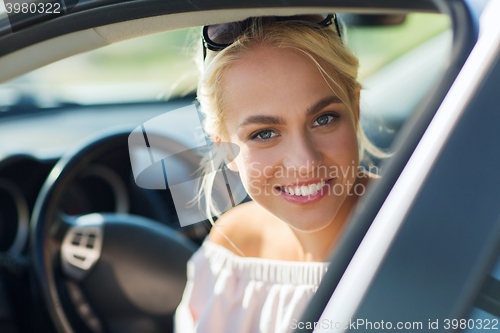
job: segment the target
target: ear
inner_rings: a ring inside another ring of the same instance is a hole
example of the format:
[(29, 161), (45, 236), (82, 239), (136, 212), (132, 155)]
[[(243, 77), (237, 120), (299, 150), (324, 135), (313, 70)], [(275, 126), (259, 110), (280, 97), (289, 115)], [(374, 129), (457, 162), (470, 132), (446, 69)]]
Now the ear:
[(215, 143), (217, 147), (219, 146), (222, 140), (219, 136), (212, 134), (212, 139)]
[[(232, 152), (227, 152), (224, 159), (225, 163), (230, 170), (236, 172), (238, 172), (239, 171), (236, 163), (234, 160), (234, 156), (231, 155), (233, 155)], [(218, 147), (219, 147), (222, 141), (222, 140), (220, 136), (215, 136), (214, 134), (213, 139), (214, 141), (217, 146)]]

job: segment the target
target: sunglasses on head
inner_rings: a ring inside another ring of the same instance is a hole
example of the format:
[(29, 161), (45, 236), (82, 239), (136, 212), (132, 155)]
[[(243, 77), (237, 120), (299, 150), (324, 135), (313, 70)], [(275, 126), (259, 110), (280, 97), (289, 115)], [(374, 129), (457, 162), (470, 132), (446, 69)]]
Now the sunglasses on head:
[[(219, 24), (204, 26), (202, 32), (203, 58), (205, 61), (207, 49), (213, 51), (220, 51), (231, 45), (235, 41), (239, 38), (252, 23), (255, 18), (249, 18), (242, 21)], [(283, 16), (278, 16), (272, 17), (277, 21), (298, 20), (316, 23), (320, 26), (324, 27), (329, 26), (333, 23), (340, 38), (342, 38), (336, 14), (327, 14), (325, 15), (300, 15), (281, 17)]]

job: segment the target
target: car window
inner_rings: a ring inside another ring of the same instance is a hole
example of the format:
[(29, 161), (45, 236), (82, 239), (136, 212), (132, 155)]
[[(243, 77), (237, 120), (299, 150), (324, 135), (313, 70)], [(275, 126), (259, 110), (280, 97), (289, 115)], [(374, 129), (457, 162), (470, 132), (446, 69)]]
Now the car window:
[[(195, 91), (198, 73), (194, 59), (200, 39), (200, 28), (192, 28), (147, 36), (118, 43), (57, 62), (0, 85), (0, 110), (6, 112), (14, 106), (25, 105), (40, 108), (49, 108), (67, 104), (88, 105), (114, 103), (133, 103), (149, 101), (160, 101), (189, 94)], [(360, 60), (361, 65), (359, 77), (371, 91), (373, 76), (397, 58), (409, 53), (419, 45), (430, 41), (449, 27), (449, 21), (444, 15), (430, 14), (411, 14), (406, 17), (404, 23), (392, 26), (352, 26), (354, 19), (346, 14), (343, 18), (347, 26), (347, 41)], [(443, 54), (434, 51), (434, 59)], [(384, 80), (389, 74), (377, 80)]]
[[(107, 122), (105, 117), (84, 129), (77, 122), (65, 123), (61, 126), (69, 130), (67, 140), (46, 143), (51, 146), (75, 143), (84, 138), (107, 127), (123, 124), (141, 123), (163, 112), (185, 105), (194, 99), (199, 71), (195, 59), (201, 58), (199, 51), (201, 28), (191, 28), (146, 36), (121, 42), (62, 60), (29, 73), (0, 85), (0, 118), (29, 112), (66, 110), (72, 112), (99, 105), (126, 105), (120, 117), (113, 115)], [(340, 15), (347, 28), (346, 41), (360, 61), (359, 78), (363, 87), (361, 99), (361, 124), (368, 138), (378, 147), (388, 149), (399, 129), (425, 95), (435, 85), (447, 62), (451, 42), (450, 21), (446, 15), (414, 13), (408, 15), (396, 24), (379, 23), (353, 16)], [(25, 133), (22, 140), (17, 140), (21, 146), (15, 149), (30, 150), (43, 144), (33, 135)], [(368, 155), (365, 164), (379, 164), (379, 159)], [(172, 101), (187, 95), (187, 100), (181, 105)], [(158, 106), (155, 110), (150, 109), (151, 103)], [(136, 112), (139, 105), (144, 105), (140, 112)], [(16, 135), (7, 131), (5, 135)]]
[(5, 111), (17, 105), (36, 108), (51, 108), (69, 104), (88, 105), (122, 103), (133, 103), (163, 100), (173, 96), (185, 95), (194, 91), (197, 74), (196, 67), (191, 54), (193, 42), (198, 41), (199, 29), (187, 29), (183, 30), (153, 35), (126, 41), (72, 57), (44, 67), (2, 85), (0, 89), (0, 106)]
[(419, 103), (437, 82), (446, 67), (450, 52), (452, 36), (449, 19), (446, 15), (430, 14), (411, 14), (406, 17), (404, 23), (391, 26), (350, 26), (348, 43), (360, 60), (360, 69), (359, 78), (363, 86), (361, 94), (361, 124), (367, 135), (376, 146), (383, 148), (388, 148), (397, 132)]
[[(97, 132), (119, 125), (141, 128), (145, 138), (144, 124), (150, 119), (193, 102), (195, 97), (198, 74), (196, 60), (202, 56), (196, 53), (200, 40), (200, 27), (135, 38), (62, 60), (0, 85), (0, 141), (10, 143), (0, 149), (0, 157), (28, 152), (37, 149), (58, 149), (52, 156), (58, 158), (71, 147)], [(412, 115), (419, 104), (437, 83), (447, 64), (451, 42), (450, 21), (446, 16), (435, 14), (410, 14), (406, 16), (397, 16), (398, 22), (383, 21), (383, 17), (340, 15), (347, 28), (346, 41), (360, 60), (359, 78), (363, 87), (361, 99), (361, 126), (372, 143), (388, 152), (399, 131)], [(164, 221), (172, 218), (160, 209), (156, 216), (150, 210), (172, 203), (168, 214), (176, 212), (169, 191), (131, 191), (131, 214), (144, 214), (158, 220), (165, 215)], [(124, 179), (133, 184), (134, 180), (130, 174), (128, 155), (110, 155), (100, 159), (122, 171)], [(206, 229), (183, 229), (192, 240), (202, 241), (206, 235)], [(81, 192), (69, 193), (66, 201), (82, 203)], [(72, 205), (67, 212), (74, 209), (76, 215), (88, 211)], [(370, 155), (368, 159), (378, 165), (380, 160)], [(163, 165), (162, 181), (166, 182), (167, 174)], [(33, 190), (31, 206), (35, 202), (36, 194)], [(172, 141), (180, 142), (178, 134)], [(17, 117), (29, 113), (31, 117)], [(142, 205), (149, 200), (154, 204)], [(44, 154), (33, 154), (38, 158)]]

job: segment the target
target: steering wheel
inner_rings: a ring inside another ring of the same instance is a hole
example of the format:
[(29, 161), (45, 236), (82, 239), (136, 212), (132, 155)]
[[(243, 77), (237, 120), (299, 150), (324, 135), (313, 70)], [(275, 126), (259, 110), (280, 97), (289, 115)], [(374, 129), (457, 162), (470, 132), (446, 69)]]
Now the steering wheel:
[(181, 299), (186, 281), (186, 263), (197, 247), (191, 240), (163, 224), (143, 217), (123, 214), (92, 214), (75, 217), (64, 216), (57, 210), (70, 185), (76, 178), (95, 158), (115, 149), (126, 147), (129, 132), (122, 132), (98, 139), (65, 155), (54, 167), (43, 186), (34, 208), (31, 225), (31, 252), (34, 269), (47, 309), (59, 333), (92, 332), (171, 332), (174, 312)]

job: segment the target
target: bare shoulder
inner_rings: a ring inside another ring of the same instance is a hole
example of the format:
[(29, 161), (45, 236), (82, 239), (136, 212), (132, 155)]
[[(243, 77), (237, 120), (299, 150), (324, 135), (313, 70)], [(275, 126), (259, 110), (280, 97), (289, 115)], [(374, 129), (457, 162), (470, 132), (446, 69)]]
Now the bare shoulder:
[(261, 234), (262, 234), (259, 224), (260, 219), (259, 217), (262, 213), (263, 208), (253, 201), (239, 205), (223, 214), (215, 223), (216, 227), (212, 228), (209, 237), (210, 241), (224, 247), (238, 255), (241, 255), (237, 249), (231, 243), (232, 243), (247, 256), (258, 257), (260, 253), (260, 247), (262, 240)]

